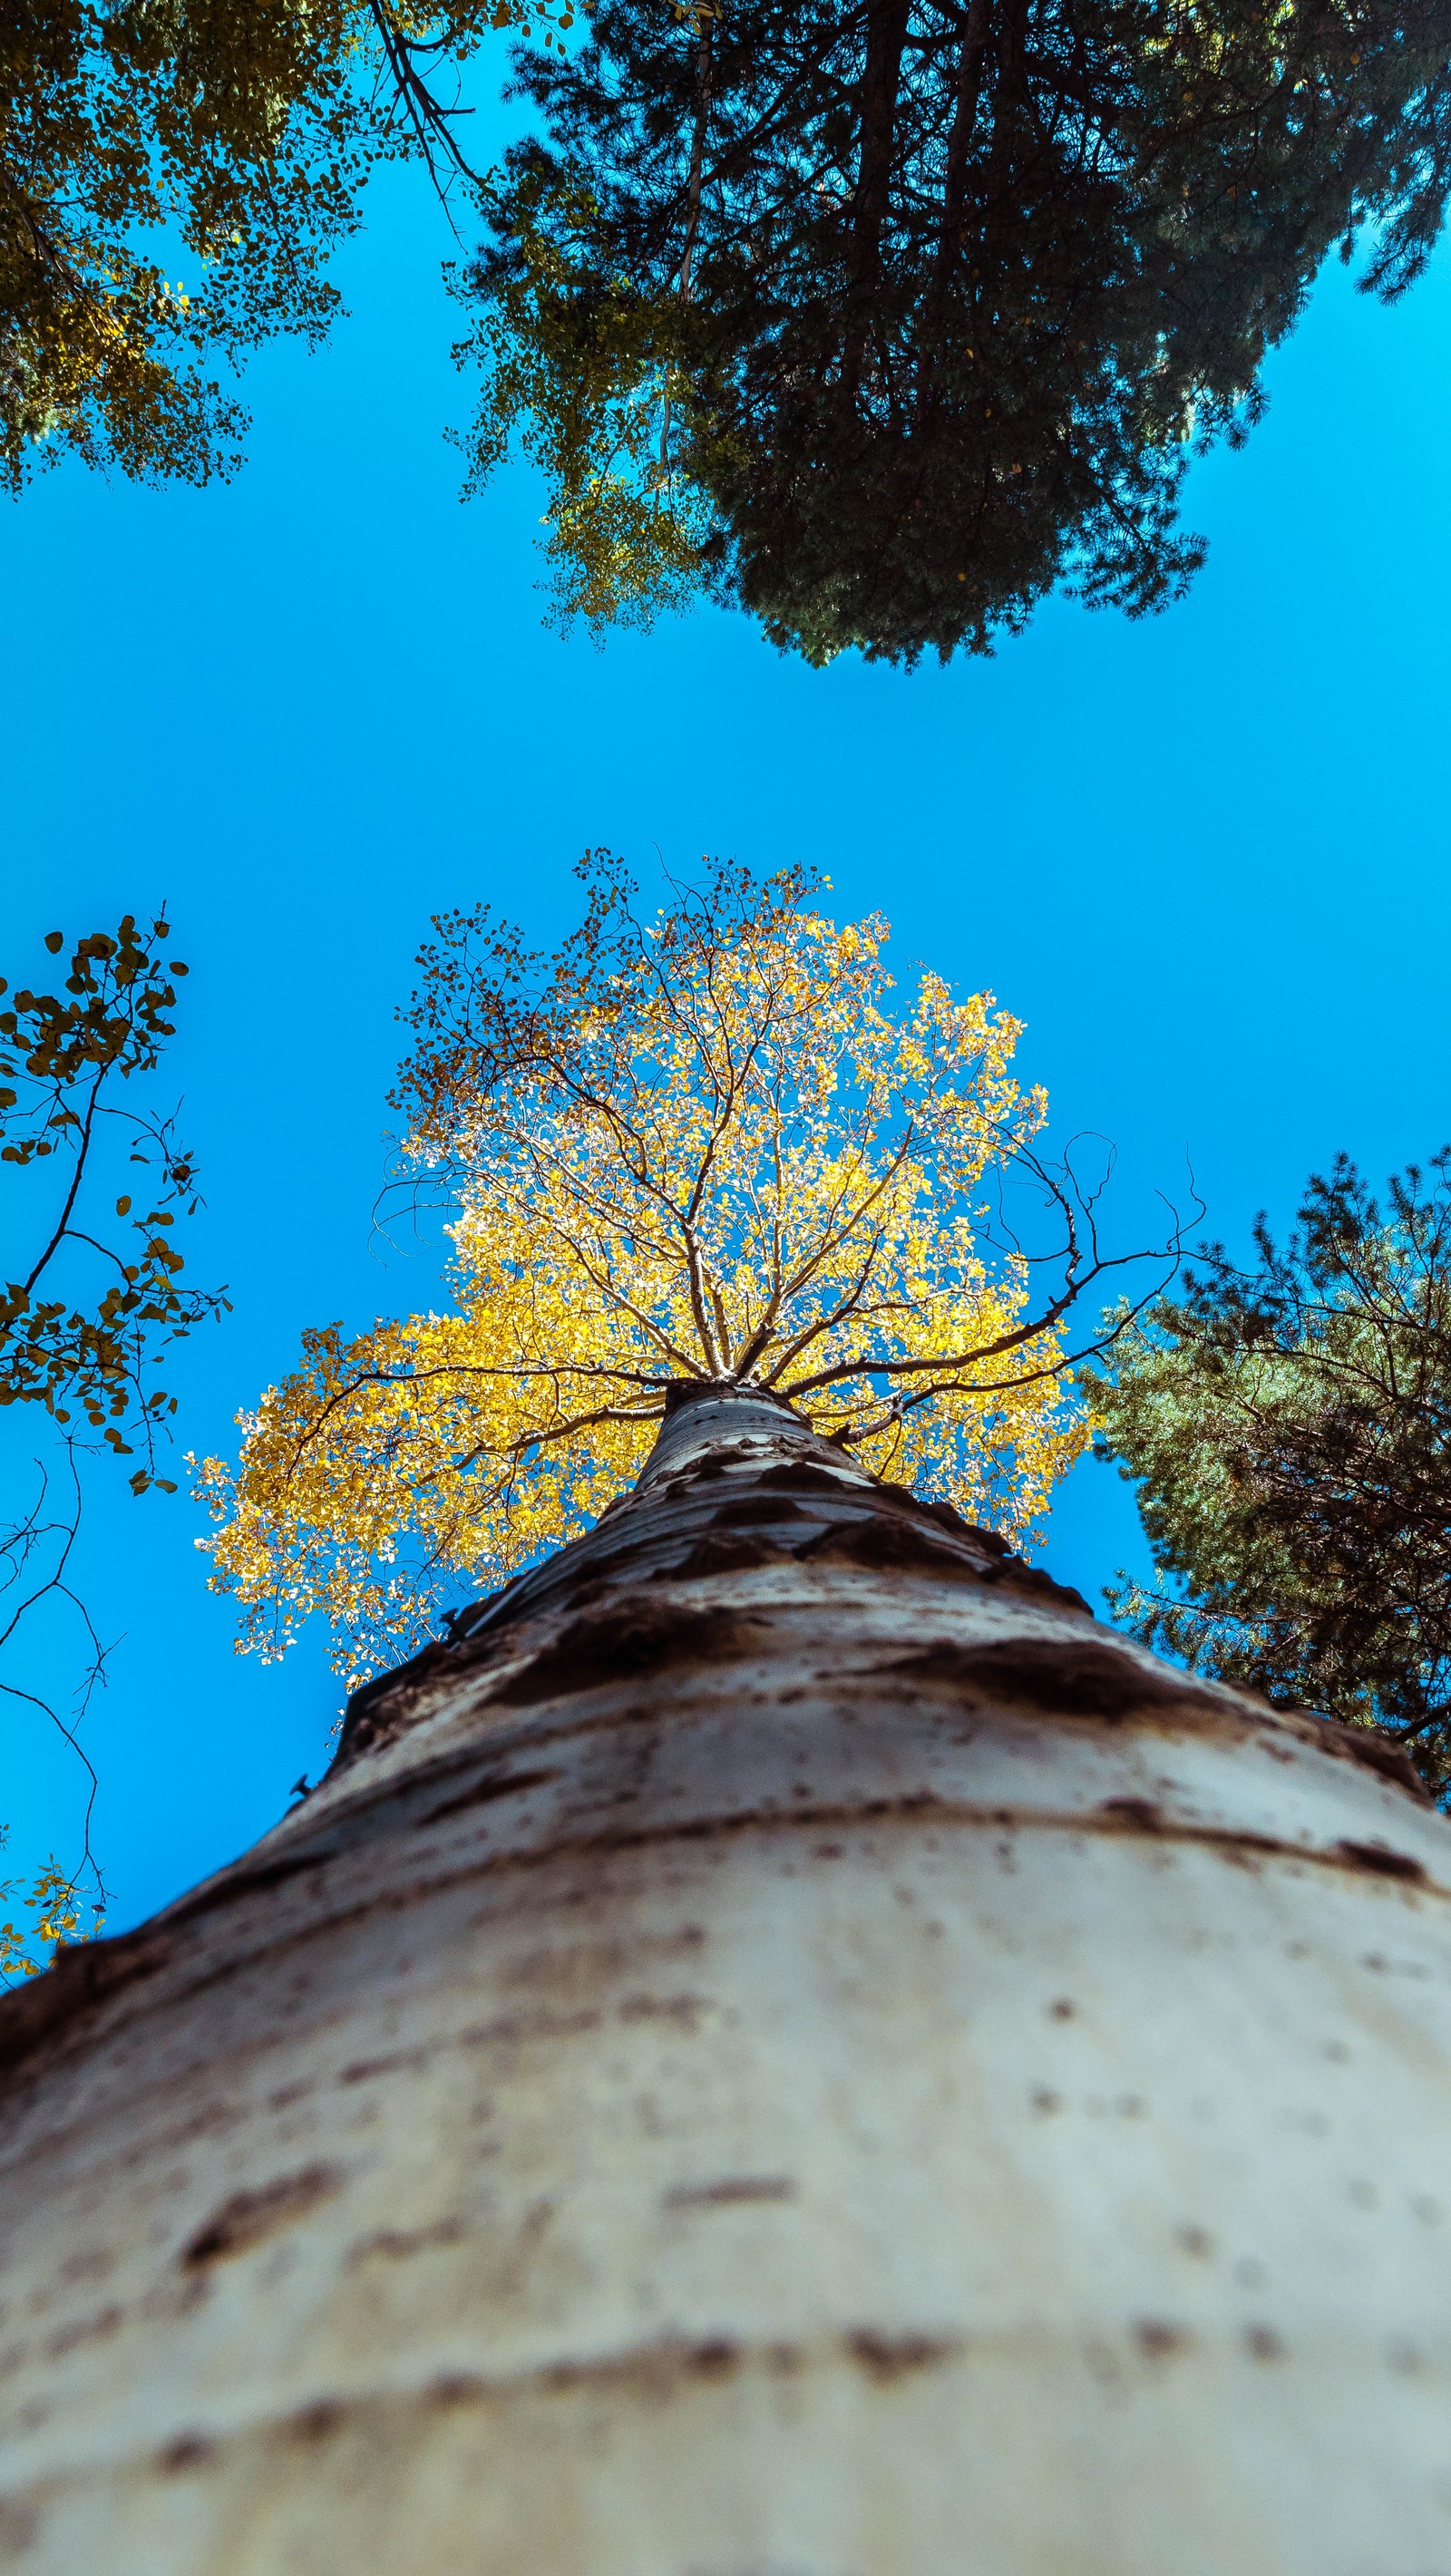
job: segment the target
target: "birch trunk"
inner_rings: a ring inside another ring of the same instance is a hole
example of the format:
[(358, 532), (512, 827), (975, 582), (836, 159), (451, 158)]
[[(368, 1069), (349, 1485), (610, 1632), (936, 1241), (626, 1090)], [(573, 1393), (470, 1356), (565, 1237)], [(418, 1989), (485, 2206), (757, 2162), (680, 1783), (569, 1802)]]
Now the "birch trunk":
[(720, 1395), (678, 1405), (635, 1492), (573, 1545), (356, 1704), (327, 1784), (241, 1860), (134, 1934), (75, 1954), (3, 2008), (0, 2560), (25, 2576), (1431, 2576), (1451, 2567), (1451, 1834), (1386, 1746), (1180, 1676), (959, 1523), (873, 1481), (767, 1400)]

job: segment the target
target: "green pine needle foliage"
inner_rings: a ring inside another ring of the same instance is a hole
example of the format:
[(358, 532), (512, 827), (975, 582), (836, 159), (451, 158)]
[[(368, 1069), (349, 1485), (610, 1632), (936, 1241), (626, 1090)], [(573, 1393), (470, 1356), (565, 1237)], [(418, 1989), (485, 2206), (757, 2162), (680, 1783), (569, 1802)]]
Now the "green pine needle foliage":
[(1451, 1148), (1421, 1171), (1411, 1166), (1378, 1201), (1343, 1155), (1327, 1177), (1312, 1177), (1288, 1241), (1278, 1247), (1260, 1219), (1255, 1266), (1243, 1269), (1209, 1246), (1177, 1296), (1159, 1301), (1117, 1344), (1111, 1370), (1083, 1374), (1101, 1428), (1101, 1447), (1134, 1483), (1160, 1583), (1147, 1590), (1122, 1575), (1108, 1597), (1139, 1637), (1202, 1670), (1351, 1722), (1374, 1722), (1405, 1740), (1424, 1777), (1444, 1793), (1451, 1784)]

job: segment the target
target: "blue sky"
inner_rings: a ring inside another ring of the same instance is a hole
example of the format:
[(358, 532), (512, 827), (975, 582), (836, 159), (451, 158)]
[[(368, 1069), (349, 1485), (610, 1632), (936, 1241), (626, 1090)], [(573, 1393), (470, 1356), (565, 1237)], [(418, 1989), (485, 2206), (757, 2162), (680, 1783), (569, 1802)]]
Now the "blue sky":
[[(902, 674), (847, 658), (821, 674), (779, 657), (743, 619), (707, 608), (597, 650), (544, 629), (533, 548), (542, 496), (523, 466), (465, 508), (443, 429), (469, 402), (447, 354), (458, 321), (437, 280), (449, 238), (419, 181), (391, 173), (337, 271), (351, 310), (323, 356), (278, 347), (250, 370), (251, 463), (230, 489), (145, 493), (68, 467), (44, 479), (6, 519), (2, 972), (35, 977), (45, 930), (83, 931), (165, 896), (191, 974), (171, 1070), (210, 1206), (189, 1247), (194, 1279), (228, 1282), (235, 1312), (184, 1355), (182, 1446), (227, 1446), (234, 1412), (291, 1361), (302, 1324), (404, 1309), (426, 1292), (427, 1264), (383, 1260), (369, 1238), (401, 1001), (432, 910), (487, 898), (546, 939), (569, 924), (581, 848), (606, 841), (648, 874), (717, 851), (762, 868), (800, 858), (830, 873), (837, 912), (885, 909), (901, 956), (995, 994), (1028, 1023), (1020, 1064), (1050, 1089), (1055, 1134), (1095, 1129), (1117, 1145), (1126, 1234), (1159, 1188), (1183, 1196), (1188, 1157), (1215, 1231), (1239, 1241), (1258, 1207), (1286, 1216), (1306, 1172), (1344, 1145), (1377, 1176), (1451, 1135), (1445, 1051), (1451, 528), (1443, 427), (1451, 409), (1451, 254), (1390, 312), (1328, 272), (1298, 333), (1269, 368), (1270, 412), (1244, 451), (1196, 467), (1186, 515), (1212, 548), (1190, 601), (1141, 626), (1055, 602), (994, 660)], [(87, 1737), (103, 1778), (98, 1831), (119, 1925), (147, 1912), (267, 1827), (299, 1770), (321, 1766), (338, 1697), (319, 1639), (271, 1669), (233, 1656), (229, 1605), (206, 1595), (191, 1504), (110, 1493), (96, 1471), (81, 1579), (105, 1635), (121, 1639)], [(71, 1843), (76, 1777), (45, 1730), (7, 1715), (0, 1805), (17, 1861)], [(1133, 1506), (1111, 1471), (1085, 1466), (1063, 1492), (1046, 1559), (1090, 1594), (1136, 1546)]]

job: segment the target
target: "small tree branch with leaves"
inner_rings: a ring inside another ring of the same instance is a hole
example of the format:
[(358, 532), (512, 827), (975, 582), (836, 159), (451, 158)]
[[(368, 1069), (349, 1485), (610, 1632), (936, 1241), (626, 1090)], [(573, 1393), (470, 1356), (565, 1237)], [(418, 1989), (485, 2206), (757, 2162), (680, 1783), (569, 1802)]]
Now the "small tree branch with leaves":
[[(38, 1459), (36, 1499), (0, 1530), (0, 1656), (13, 1655), (23, 1630), (56, 1606), (80, 1626), (84, 1652), (71, 1716), (49, 1696), (0, 1671), (0, 1696), (40, 1713), (65, 1737), (85, 1771), (88, 1784), (80, 1863), (67, 1873), (52, 1859), (27, 1893), (20, 1881), (5, 1890), (34, 1917), (29, 1938), (42, 1946), (73, 1933), (83, 1883), (105, 1898), (89, 1835), (96, 1776), (77, 1736), (81, 1718), (104, 1669), (106, 1651), (70, 1575), (83, 1510), (80, 1462), (88, 1452), (137, 1461), (128, 1478), (133, 1494), (177, 1488), (156, 1464), (177, 1400), (157, 1379), (159, 1355), (227, 1304), (221, 1293), (184, 1289), (174, 1227), (199, 1207), (194, 1163), (170, 1116), (158, 1117), (130, 1088), (153, 1074), (170, 1036), (181, 961), (162, 962), (170, 927), (160, 915), (144, 927), (128, 914), (115, 933), (94, 932), (75, 945), (60, 993), (17, 989), (0, 1012), (0, 1162), (13, 1176), (8, 1193), (19, 1229), (31, 1236), (17, 1275), (0, 1290), (0, 1408), (41, 1407), (58, 1434), (65, 1500), (54, 1499), (54, 1472)], [(23, 1929), (0, 1927), (0, 1975), (38, 1965)], [(57, 957), (66, 941), (54, 931), (44, 944)]]

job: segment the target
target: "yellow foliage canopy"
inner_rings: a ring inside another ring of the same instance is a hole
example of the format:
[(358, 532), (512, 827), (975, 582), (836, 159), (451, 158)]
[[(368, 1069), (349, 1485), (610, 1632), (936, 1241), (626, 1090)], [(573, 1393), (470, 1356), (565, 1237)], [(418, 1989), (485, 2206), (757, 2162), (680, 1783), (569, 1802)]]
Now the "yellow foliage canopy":
[(451, 1190), (455, 1310), (381, 1322), (353, 1339), (334, 1324), (306, 1335), (301, 1365), (247, 1417), (240, 1468), (205, 1460), (199, 1482), (221, 1527), (211, 1540), (213, 1587), (239, 1596), (245, 1645), (278, 1654), (315, 1608), (335, 1624), (340, 1670), (365, 1675), (421, 1631), (450, 1583), (501, 1577), (583, 1528), (639, 1473), (672, 1382), (703, 1379), (771, 1388), (877, 1471), (936, 1489), (970, 1517), (1022, 1539), (1085, 1442), (1085, 1421), (1068, 1388), (1062, 1319), (1083, 1281), (1071, 1207), (1060, 1291), (1032, 1312), (1025, 1256), (993, 1241), (983, 1195), (1003, 1166), (1028, 1162), (1047, 1104), (1010, 1073), (1020, 1025), (981, 993), (957, 1002), (939, 976), (924, 973), (911, 1010), (891, 1015), (880, 917), (838, 927), (808, 906), (812, 884), (795, 870), (761, 883), (723, 866), (647, 926), (633, 916), (629, 883), (603, 852), (584, 862), (586, 921), (547, 967), (485, 913), (441, 921), (409, 1019), (417, 1044), (395, 1097), (412, 1166)]

